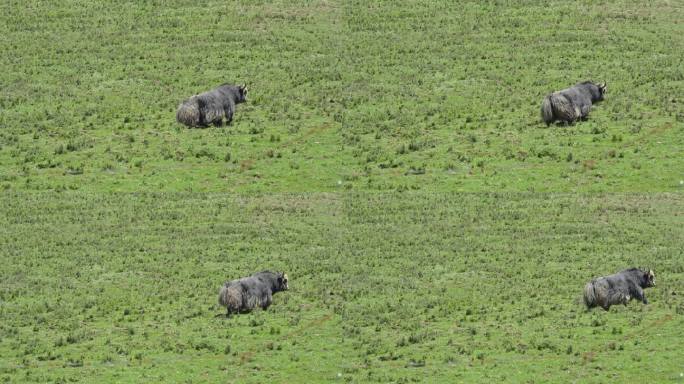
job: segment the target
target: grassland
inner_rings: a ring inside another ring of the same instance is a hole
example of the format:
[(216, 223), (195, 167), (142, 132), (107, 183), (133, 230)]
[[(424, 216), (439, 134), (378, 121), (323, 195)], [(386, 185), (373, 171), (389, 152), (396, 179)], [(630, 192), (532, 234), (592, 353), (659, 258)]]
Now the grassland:
[[(545, 2), (457, 2), (429, 1), (383, 2), (342, 1), (138, 2), (9, 2), (3, 5), (0, 84), (4, 87), (0, 101), (0, 186), (18, 190), (73, 189), (92, 191), (138, 191), (142, 190), (244, 192), (426, 189), (448, 191), (671, 191), (678, 188), (684, 166), (683, 154), (684, 34), (682, 5), (673, 1)], [(174, 109), (183, 98), (227, 81), (250, 83), (252, 100), (239, 108), (233, 128), (188, 130), (174, 123)], [(609, 82), (607, 101), (596, 108), (589, 122), (571, 127), (545, 128), (538, 115), (543, 95), (589, 78)]]
[[(194, 194), (91, 195), (74, 192), (59, 194), (6, 194), (1, 202), (7, 214), (0, 223), (5, 265), (0, 271), (2, 308), (0, 377), (10, 382), (131, 382), (401, 382), (424, 381), (589, 382), (631, 381), (647, 372), (652, 382), (680, 380), (684, 347), (681, 335), (684, 309), (681, 225), (684, 199), (674, 194), (592, 196), (516, 194), (295, 194), (246, 197)], [(214, 303), (221, 277), (248, 274), (264, 265), (290, 271), (291, 291), (277, 294), (271, 309), (228, 319), (213, 317), (221, 312)], [(651, 302), (587, 313), (580, 303), (581, 285), (598, 271), (611, 271), (640, 263), (658, 271), (658, 286), (646, 292)]]
[[(684, 382), (683, 299), (684, 193), (684, 7), (677, 1), (488, 2), (406, 1), (107, 1), (8, 1), (0, 5), (0, 344), (0, 383), (50, 383), (477, 382)], [(277, 294), (270, 310), (224, 319), (214, 301), (221, 282), (267, 268), (288, 271), (292, 290)], [(647, 291), (649, 303), (586, 313), (579, 301), (584, 281), (631, 266), (654, 268), (658, 286)], [(225, 82), (249, 83), (250, 101), (239, 105), (232, 127), (187, 129), (174, 122), (175, 108), (183, 98)], [(543, 95), (585, 79), (608, 81), (608, 96), (581, 125), (544, 127), (538, 115)]]

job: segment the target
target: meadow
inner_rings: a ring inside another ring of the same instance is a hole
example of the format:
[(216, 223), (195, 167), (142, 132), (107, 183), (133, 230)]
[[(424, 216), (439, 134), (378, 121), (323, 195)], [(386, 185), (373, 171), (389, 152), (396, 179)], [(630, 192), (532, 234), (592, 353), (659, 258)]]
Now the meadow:
[[(684, 309), (681, 224), (684, 200), (680, 194), (577, 196), (565, 194), (430, 194), (409, 192), (390, 194), (295, 194), (236, 197), (212, 194), (155, 194), (91, 195), (75, 192), (6, 195), (1, 200), (6, 215), (0, 223), (3, 250), (0, 378), (8, 382), (246, 382), (580, 382), (633, 381), (647, 374), (652, 382), (681, 381), (684, 342), (681, 337)], [(646, 291), (650, 305), (632, 304), (587, 313), (580, 301), (583, 284), (598, 271), (617, 271), (626, 265), (644, 265), (656, 270), (657, 286)], [(276, 294), (270, 309), (225, 319), (215, 302), (222, 279), (248, 274), (264, 266), (290, 273), (290, 291)]]
[[(622, 192), (671, 191), (681, 188), (683, 157), (684, 34), (682, 5), (677, 2), (479, 2), (421, 1), (391, 2), (334, 1), (144, 2), (7, 2), (2, 13), (0, 125), (0, 186), (6, 189), (31, 190), (264, 192), (359, 190), (522, 191)], [(174, 122), (175, 108), (182, 99), (225, 82), (250, 84), (250, 102), (239, 106), (233, 127), (190, 131)], [(607, 102), (597, 105), (588, 122), (570, 127), (545, 128), (538, 115), (543, 95), (587, 79), (608, 82)]]
[[(475, 382), (684, 382), (683, 295), (684, 203), (684, 7), (676, 1), (359, 1), (355, 0), (285, 1), (7, 1), (0, 5), (0, 281), (0, 383), (52, 383)], [(270, 309), (223, 319), (215, 298), (222, 282), (264, 269), (285, 270), (290, 276), (290, 291), (276, 294)], [(189, 130), (173, 120), (180, 100), (225, 82), (249, 84), (248, 102), (238, 106), (232, 126)], [(650, 303), (587, 312), (580, 301), (584, 282), (632, 266), (655, 269), (657, 286), (645, 291)], [(596, 105), (586, 123), (546, 127), (538, 116), (542, 96), (585, 79), (608, 82), (607, 100)]]

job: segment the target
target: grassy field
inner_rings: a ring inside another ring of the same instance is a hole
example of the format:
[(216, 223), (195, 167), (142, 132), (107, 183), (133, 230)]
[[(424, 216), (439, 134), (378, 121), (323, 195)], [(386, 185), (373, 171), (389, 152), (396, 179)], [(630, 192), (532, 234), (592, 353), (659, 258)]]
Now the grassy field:
[[(29, 2), (9, 1), (3, 6), (0, 109), (0, 187), (19, 190), (74, 189), (93, 191), (138, 191), (142, 190), (240, 192), (334, 191), (343, 187), (357, 190), (526, 191), (673, 191), (684, 177), (684, 99), (684, 32), (682, 4), (674, 1), (540, 2), (465, 2), (437, 1), (371, 2), (360, 1), (120, 2)], [(227, 81), (250, 84), (250, 102), (239, 106), (234, 126), (220, 129), (188, 130), (175, 123), (175, 108), (182, 99)], [(608, 99), (592, 111), (591, 121), (571, 127), (545, 127), (538, 117), (543, 95), (585, 79), (608, 81)]]
[[(407, 382), (428, 380), (432, 382), (605, 382), (611, 380), (631, 382), (647, 373), (651, 382), (683, 380), (684, 268), (682, 264), (684, 198), (674, 194), (586, 196), (533, 194), (296, 194), (243, 197), (196, 194), (93, 195), (71, 192), (60, 194), (5, 194), (0, 202), (6, 213), (0, 224), (5, 261), (1, 273), (0, 377), (9, 382), (68, 382), (72, 381), (132, 383), (151, 382)], [(646, 291), (651, 305), (638, 304), (587, 313), (579, 301), (583, 284), (598, 271), (607, 272), (638, 263), (657, 270), (657, 287)], [(277, 294), (271, 309), (228, 319), (214, 317), (222, 312), (214, 303), (222, 280), (248, 274), (265, 266), (290, 272), (291, 290)]]
[[(7, 1), (0, 5), (0, 349), (0, 383), (100, 383), (519, 382), (523, 383), (684, 382), (684, 263), (684, 55), (684, 6), (678, 1), (336, 1)], [(654, 268), (658, 286), (646, 291), (649, 303), (586, 313), (579, 300), (585, 281), (632, 266)], [(292, 290), (277, 294), (270, 309), (225, 319), (214, 302), (221, 282), (265, 269), (287, 270)], [(232, 127), (188, 129), (174, 122), (179, 101), (225, 82), (249, 84), (249, 101), (238, 106)], [(571, 126), (544, 126), (538, 113), (543, 95), (586, 79), (608, 82), (607, 100), (595, 106), (588, 121)]]

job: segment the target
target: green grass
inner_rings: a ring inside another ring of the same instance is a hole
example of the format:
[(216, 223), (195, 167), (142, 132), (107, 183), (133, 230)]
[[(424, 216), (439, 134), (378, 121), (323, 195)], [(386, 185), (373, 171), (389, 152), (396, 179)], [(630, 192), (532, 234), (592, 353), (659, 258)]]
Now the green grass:
[[(84, 379), (88, 382), (322, 382), (327, 381), (378, 382), (429, 381), (598, 382), (641, 379), (646, 371), (653, 383), (679, 379), (684, 348), (681, 336), (684, 309), (681, 224), (684, 200), (677, 194), (576, 196), (564, 194), (297, 194), (231, 197), (212, 194), (119, 194), (103, 196), (71, 192), (60, 194), (5, 194), (0, 201), (5, 210), (0, 222), (4, 266), (0, 271), (0, 356), (0, 380), (11, 382), (54, 382)], [(579, 301), (584, 283), (597, 274), (606, 274), (630, 265), (650, 266), (657, 272), (657, 287), (647, 290), (650, 305), (636, 303), (587, 313)], [(275, 295), (271, 309), (227, 319), (213, 317), (223, 312), (215, 303), (220, 283), (268, 267), (290, 273), (291, 290)]]
[[(9, 1), (0, 6), (0, 333), (0, 382), (107, 383), (421, 382), (683, 382), (682, 330), (684, 145), (684, 7), (676, 1), (489, 2), (320, 0), (316, 1)], [(289, 272), (292, 290), (275, 295), (273, 307), (229, 319), (217, 318), (216, 294), (222, 282), (268, 268)], [(586, 313), (579, 300), (585, 281), (632, 266), (654, 268), (658, 285), (646, 292), (650, 302)], [(225, 82), (250, 84), (249, 101), (238, 106), (232, 127), (188, 129), (174, 122), (179, 101)], [(595, 106), (588, 121), (571, 126), (545, 126), (538, 117), (542, 96), (585, 79), (608, 82), (607, 100)]]
[[(684, 113), (682, 109), (684, 32), (682, 6), (673, 1), (537, 2), (502, 3), (418, 1), (392, 2), (330, 1), (152, 2), (11, 2), (4, 7), (0, 84), (4, 84), (0, 105), (0, 187), (19, 190), (74, 189), (93, 191), (138, 191), (142, 190), (240, 192), (367, 190), (552, 191), (674, 191), (684, 177)], [(250, 83), (250, 102), (239, 106), (232, 128), (189, 130), (175, 123), (175, 108), (182, 99), (227, 81)], [(545, 127), (539, 120), (540, 99), (546, 94), (588, 78), (609, 82), (608, 99), (593, 110), (590, 121), (570, 127)]]

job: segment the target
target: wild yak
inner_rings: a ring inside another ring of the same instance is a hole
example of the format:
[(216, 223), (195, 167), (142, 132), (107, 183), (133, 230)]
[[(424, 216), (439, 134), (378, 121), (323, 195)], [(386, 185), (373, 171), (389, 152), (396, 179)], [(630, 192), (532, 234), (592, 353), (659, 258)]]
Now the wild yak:
[(222, 126), (224, 116), (228, 124), (231, 124), (236, 104), (242, 103), (246, 101), (247, 91), (246, 85), (234, 86), (236, 85), (223, 84), (217, 88), (191, 97), (183, 101), (177, 109), (176, 118), (178, 122), (190, 127), (206, 127), (212, 124), (215, 126)]
[(584, 302), (588, 309), (599, 306), (608, 311), (611, 305), (620, 304), (626, 305), (632, 299), (637, 299), (648, 305), (643, 289), (655, 286), (655, 276), (653, 270), (643, 270), (636, 268), (631, 268), (611, 275), (594, 279), (585, 285), (584, 292)]
[(593, 104), (604, 99), (604, 95), (607, 91), (607, 87), (605, 83), (600, 83), (596, 84), (590, 81), (584, 81), (564, 90), (558, 91), (546, 96), (543, 100), (541, 110), (542, 119), (548, 126), (556, 120), (565, 122), (566, 124), (574, 122), (578, 120), (586, 120)]
[(269, 307), (272, 302), (272, 295), (277, 292), (288, 290), (288, 276), (283, 272), (276, 273), (269, 271), (262, 271), (243, 278), (226, 282), (219, 291), (218, 304), (227, 308), (227, 316), (236, 313), (250, 311), (258, 306), (265, 310)]

